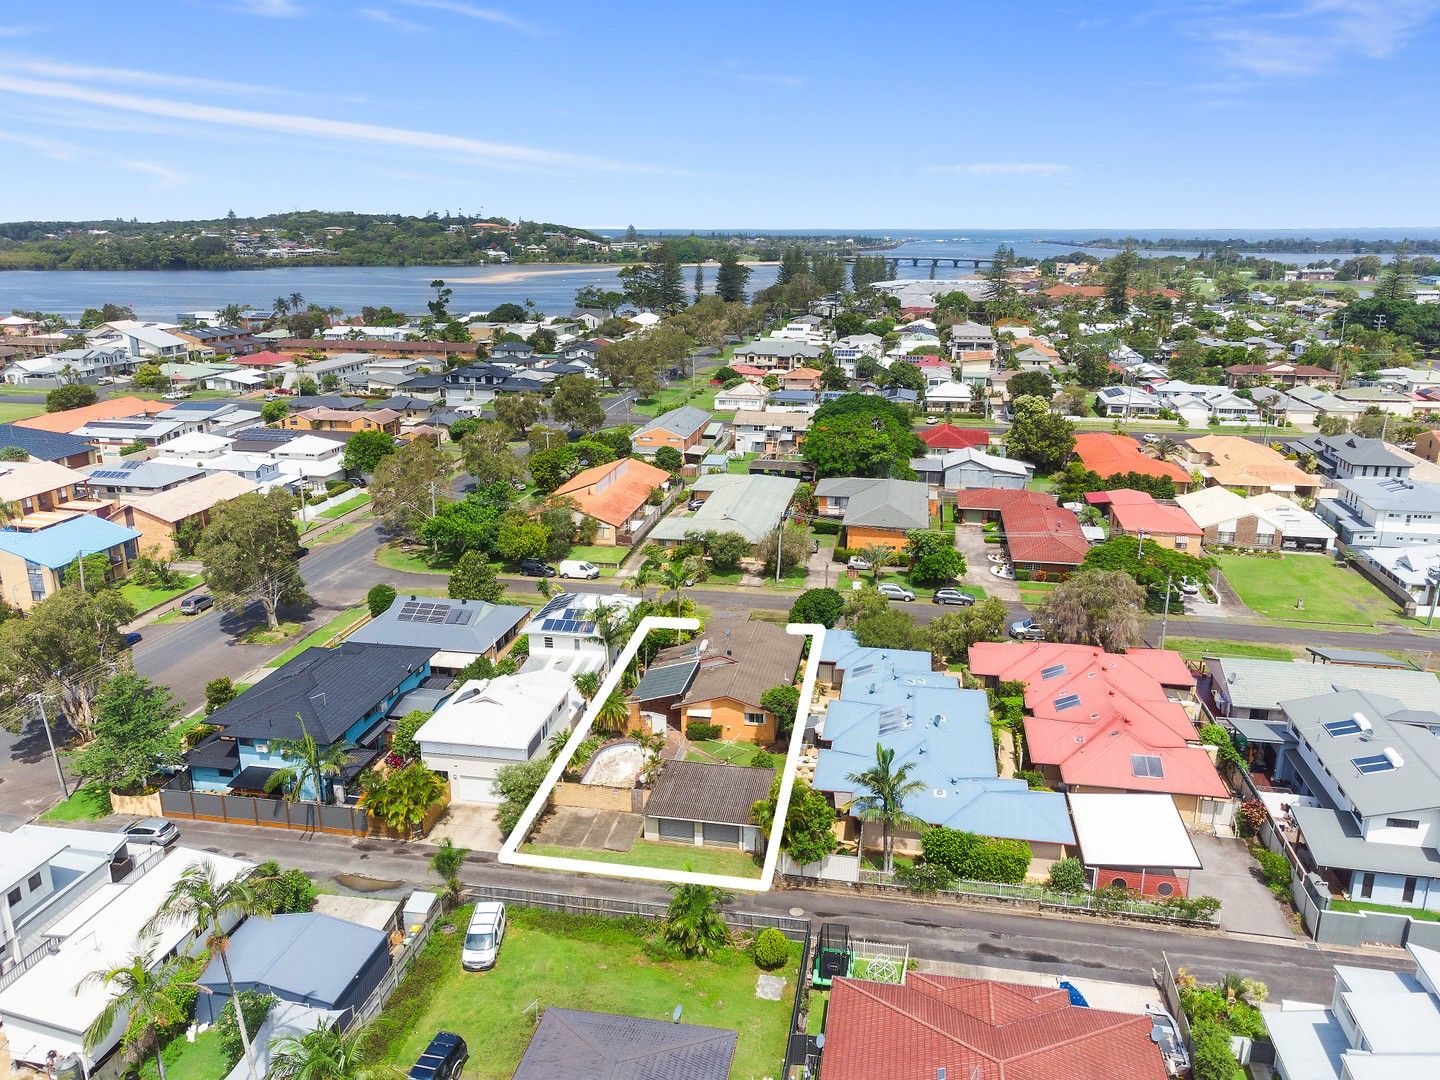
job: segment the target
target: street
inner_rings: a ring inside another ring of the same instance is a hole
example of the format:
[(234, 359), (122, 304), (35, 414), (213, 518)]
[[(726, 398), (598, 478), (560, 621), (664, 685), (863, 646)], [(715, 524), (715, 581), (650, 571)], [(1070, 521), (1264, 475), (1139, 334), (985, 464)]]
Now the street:
[[(1411, 971), (1408, 956), (1393, 949), (1329, 950), (1306, 942), (1157, 928), (1089, 919), (1018, 914), (992, 907), (971, 907), (857, 893), (846, 890), (780, 889), (758, 895), (742, 894), (731, 903), (734, 909), (782, 916), (797, 908), (814, 921), (843, 920), (857, 937), (908, 944), (916, 957), (1147, 985), (1164, 954), (1206, 982), (1234, 972), (1265, 981), (1272, 1000), (1329, 1001), (1333, 986), (1332, 964), (1339, 962)], [(355, 875), (424, 888), (436, 884), (425, 863), (433, 848), (424, 844), (301, 833), (190, 820), (181, 824), (181, 843), (215, 853), (298, 866), (316, 876)], [(669, 893), (649, 884), (593, 875), (566, 875), (498, 865), (491, 856), (470, 856), (462, 874), (463, 883), (664, 903)]]

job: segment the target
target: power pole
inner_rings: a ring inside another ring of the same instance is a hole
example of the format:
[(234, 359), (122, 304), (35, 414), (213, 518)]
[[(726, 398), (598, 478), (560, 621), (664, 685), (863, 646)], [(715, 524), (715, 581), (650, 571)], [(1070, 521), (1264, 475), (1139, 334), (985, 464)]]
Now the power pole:
[(1162, 626), (1159, 643), (1159, 648), (1164, 650), (1168, 628), (1169, 603), (1172, 588), (1173, 574), (1167, 576), (1167, 581), (1164, 605), (1164, 613), (1162, 619)]
[(68, 798), (70, 794), (55, 744), (45, 708), (43, 697), (37, 694), (35, 700), (52, 757), (63, 798)]

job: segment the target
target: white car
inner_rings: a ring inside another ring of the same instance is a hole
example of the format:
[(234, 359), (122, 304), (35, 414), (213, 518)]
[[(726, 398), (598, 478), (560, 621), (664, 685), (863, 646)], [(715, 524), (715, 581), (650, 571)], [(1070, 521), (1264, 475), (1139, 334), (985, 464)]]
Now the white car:
[(588, 561), (574, 560), (561, 560), (557, 571), (560, 578), (593, 579), (600, 577), (600, 570)]
[(847, 562), (847, 566), (849, 570), (860, 571), (868, 571), (872, 569), (872, 565), (870, 561), (858, 555), (852, 555)]
[(915, 600), (915, 593), (895, 583), (885, 582), (878, 585), (878, 592), (888, 599), (909, 602)]
[(184, 400), (189, 398), (191, 394), (185, 391), (171, 391), (163, 394), (163, 400), (172, 401)]
[(495, 965), (506, 928), (506, 906), (500, 902), (481, 902), (476, 904), (467, 929), (462, 951), (462, 966), (464, 970), (473, 971), (485, 970)]
[(1201, 584), (1194, 579), (1188, 576), (1182, 576), (1178, 581), (1177, 586), (1182, 593), (1187, 596), (1194, 596), (1200, 594), (1201, 590)]
[(1147, 433), (1142, 436), (1142, 442), (1148, 444), (1152, 444), (1159, 441), (1159, 436), (1154, 433)]

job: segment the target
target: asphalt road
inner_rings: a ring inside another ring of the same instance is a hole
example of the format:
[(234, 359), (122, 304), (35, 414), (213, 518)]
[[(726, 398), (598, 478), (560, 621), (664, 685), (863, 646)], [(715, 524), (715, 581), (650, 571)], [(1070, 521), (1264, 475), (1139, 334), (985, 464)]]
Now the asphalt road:
[[(1196, 931), (1173, 930), (1079, 918), (1044, 917), (982, 907), (968, 907), (834, 890), (784, 889), (756, 895), (742, 894), (731, 903), (735, 909), (783, 916), (796, 907), (815, 921), (844, 921), (857, 937), (909, 944), (916, 957), (1146, 985), (1165, 954), (1203, 980), (1212, 981), (1231, 971), (1266, 981), (1272, 997), (1327, 1002), (1333, 989), (1332, 963), (1341, 962), (1412, 971), (1408, 957), (1394, 949), (1327, 950), (1309, 943)], [(181, 822), (182, 844), (257, 861), (272, 858), (319, 876), (357, 874), (418, 887), (435, 887), (425, 861), (433, 849), (427, 845), (298, 833), (204, 822)], [(498, 865), (491, 856), (470, 856), (461, 875), (464, 883), (665, 903), (666, 890), (649, 884), (591, 875), (560, 874)]]

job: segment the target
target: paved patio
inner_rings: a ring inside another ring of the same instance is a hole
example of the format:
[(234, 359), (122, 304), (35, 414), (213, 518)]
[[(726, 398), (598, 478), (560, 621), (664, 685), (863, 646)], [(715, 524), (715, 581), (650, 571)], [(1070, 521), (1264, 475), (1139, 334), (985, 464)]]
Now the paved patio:
[(1295, 934), (1285, 909), (1264, 884), (1259, 867), (1242, 841), (1191, 832), (1191, 837), (1204, 869), (1192, 871), (1189, 892), (1191, 896), (1209, 895), (1221, 899), (1222, 905), (1219, 914), (1220, 927), (1228, 931), (1294, 939)]

